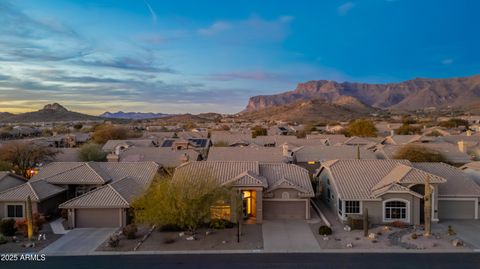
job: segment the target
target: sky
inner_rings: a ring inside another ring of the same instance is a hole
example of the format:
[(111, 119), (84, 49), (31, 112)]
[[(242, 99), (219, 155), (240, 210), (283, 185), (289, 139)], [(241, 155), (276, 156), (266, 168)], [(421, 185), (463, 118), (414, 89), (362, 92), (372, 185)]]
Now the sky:
[(17, 113), (37, 110), (47, 103), (58, 102), (72, 110), (96, 115), (108, 111), (123, 111), (181, 113), (217, 112), (222, 113), (234, 113), (243, 110), (250, 96), (272, 94), (294, 89), (297, 83), (319, 79), (375, 83), (398, 82), (418, 77), (441, 78), (469, 76), (480, 73), (480, 41), (478, 15), (480, 0), (411, 0), (303, 1), (261, 0), (214, 1), (178, 0), (173, 1), (139, 0), (0, 0), (0, 111)]

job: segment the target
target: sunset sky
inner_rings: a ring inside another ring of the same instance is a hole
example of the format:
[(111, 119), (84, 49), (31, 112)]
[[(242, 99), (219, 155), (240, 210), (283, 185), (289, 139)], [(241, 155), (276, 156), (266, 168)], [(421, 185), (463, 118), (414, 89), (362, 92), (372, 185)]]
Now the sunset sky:
[(395, 82), (421, 77), (440, 78), (467, 76), (480, 73), (480, 41), (478, 15), (480, 1), (404, 0), (324, 1), (222, 1), (86, 0), (28, 0), (16, 1), (0, 0), (0, 111), (19, 112), (37, 110), (47, 103), (58, 102), (72, 110), (93, 114), (117, 110), (147, 112), (182, 113), (216, 112), (235, 113), (244, 108), (250, 96), (276, 93), (293, 89), (298, 82), (322, 79), (376, 83)]

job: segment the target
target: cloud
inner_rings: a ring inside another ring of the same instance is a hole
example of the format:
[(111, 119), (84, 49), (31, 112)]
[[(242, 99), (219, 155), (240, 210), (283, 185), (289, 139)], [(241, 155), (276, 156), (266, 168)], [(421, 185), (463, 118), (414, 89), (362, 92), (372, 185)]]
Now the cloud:
[(342, 16), (347, 15), (351, 9), (352, 10), (356, 5), (352, 2), (346, 2), (337, 8), (337, 13)]
[(284, 79), (287, 76), (284, 74), (276, 73), (261, 71), (250, 71), (246, 72), (238, 72), (218, 73), (212, 74), (206, 77), (211, 80), (222, 81), (229, 81), (239, 79), (246, 80), (263, 81), (274, 80), (276, 81)]
[(449, 58), (442, 60), (442, 64), (445, 65), (449, 65), (454, 63), (454, 59), (450, 58)]
[(222, 21), (218, 21), (207, 27), (199, 29), (198, 32), (200, 35), (207, 36), (213, 35), (229, 29), (231, 28), (231, 25), (229, 23)]
[(153, 59), (146, 58), (144, 59), (138, 57), (126, 56), (117, 56), (103, 55), (100, 57), (85, 57), (81, 59), (74, 61), (75, 64), (85, 65), (89, 66), (98, 67), (105, 67), (121, 69), (139, 71), (150, 72), (167, 73), (174, 74), (179, 72), (169, 67), (159, 65), (154, 63)]
[(157, 15), (149, 3), (145, 0), (144, 2), (146, 5), (150, 13), (152, 20), (153, 24), (157, 25)]

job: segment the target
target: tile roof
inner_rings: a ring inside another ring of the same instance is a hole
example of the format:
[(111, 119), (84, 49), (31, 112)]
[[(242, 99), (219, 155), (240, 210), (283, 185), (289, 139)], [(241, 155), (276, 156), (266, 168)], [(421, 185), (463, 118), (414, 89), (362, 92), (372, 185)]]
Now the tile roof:
[(151, 139), (131, 139), (129, 140), (108, 140), (102, 148), (103, 152), (113, 152), (117, 146), (124, 144), (129, 146), (144, 147), (151, 147), (155, 146), (155, 141)]
[(286, 161), (286, 159), (283, 155), (283, 151), (282, 148), (276, 147), (215, 147), (211, 147), (208, 154), (208, 161), (247, 161), (270, 162), (276, 162), (281, 163)]
[(88, 184), (101, 185), (121, 179), (125, 177), (130, 177), (139, 181), (140, 182), (146, 182), (155, 175), (158, 170), (159, 165), (153, 162), (121, 162), (117, 163), (113, 162), (76, 162), (72, 163), (66, 162), (53, 162), (43, 167), (39, 170), (39, 174), (32, 178), (31, 181), (44, 180), (53, 184)]
[(30, 181), (21, 185), (11, 188), (0, 193), (0, 201), (25, 201), (29, 195), (31, 199), (36, 202), (40, 202), (48, 198), (63, 192), (66, 191), (65, 189), (42, 180), (32, 182)]
[(129, 177), (125, 177), (110, 184), (105, 185), (94, 190), (72, 199), (60, 205), (59, 208), (129, 208), (134, 199), (140, 196), (149, 187), (140, 185), (137, 181)]
[(182, 162), (182, 157), (187, 153), (189, 160), (194, 161), (198, 160), (199, 154), (198, 152), (192, 149), (180, 150), (176, 150), (169, 148), (164, 148), (158, 147), (148, 148), (132, 147), (127, 149), (120, 153), (119, 158), (120, 162), (133, 162), (152, 161), (157, 163), (165, 167), (175, 167), (179, 166)]
[(403, 184), (424, 184), (426, 177), (430, 177), (429, 178), (430, 183), (445, 183), (446, 179), (442, 177), (437, 176), (415, 168), (411, 166), (403, 164), (397, 164), (397, 166), (392, 169), (387, 175), (374, 186), (373, 185), (372, 190), (376, 190), (384, 187), (390, 185), (398, 183)]
[(413, 163), (413, 166), (417, 168), (439, 176), (443, 177), (447, 180), (445, 184), (440, 184), (438, 192), (439, 192), (439, 196), (453, 196), (457, 197), (466, 196), (480, 196), (480, 187), (473, 180), (470, 175), (457, 168), (447, 164), (441, 163)]
[[(295, 158), (297, 162), (320, 161), (322, 162), (327, 160), (340, 159), (357, 159), (357, 150), (358, 150), (356, 146), (342, 145), (336, 146), (303, 146), (293, 150)], [(361, 148), (360, 149), (360, 159), (376, 159), (376, 155), (371, 151)]]
[(258, 162), (252, 161), (204, 161), (200, 162), (192, 162), (186, 163), (181, 165), (176, 168), (174, 173), (173, 180), (178, 180), (181, 178), (193, 178), (201, 173), (210, 173), (222, 184), (232, 179), (237, 177), (241, 174), (248, 171), (253, 173), (259, 175), (259, 171)]
[(302, 196), (309, 197), (313, 197), (314, 195), (313, 187), (312, 187), (310, 179), (309, 172), (305, 169), (296, 165), (291, 164), (277, 163), (260, 163), (260, 174), (266, 178), (268, 182), (268, 187), (266, 192), (272, 191), (280, 187), (292, 187), (302, 192)]

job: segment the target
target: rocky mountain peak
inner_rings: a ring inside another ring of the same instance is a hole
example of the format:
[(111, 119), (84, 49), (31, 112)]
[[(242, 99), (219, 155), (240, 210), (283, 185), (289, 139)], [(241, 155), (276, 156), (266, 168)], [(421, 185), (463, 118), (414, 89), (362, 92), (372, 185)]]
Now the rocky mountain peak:
[(57, 103), (52, 103), (54, 104), (48, 104), (44, 106), (43, 110), (47, 110), (61, 112), (67, 112), (68, 110), (64, 107), (61, 105)]

